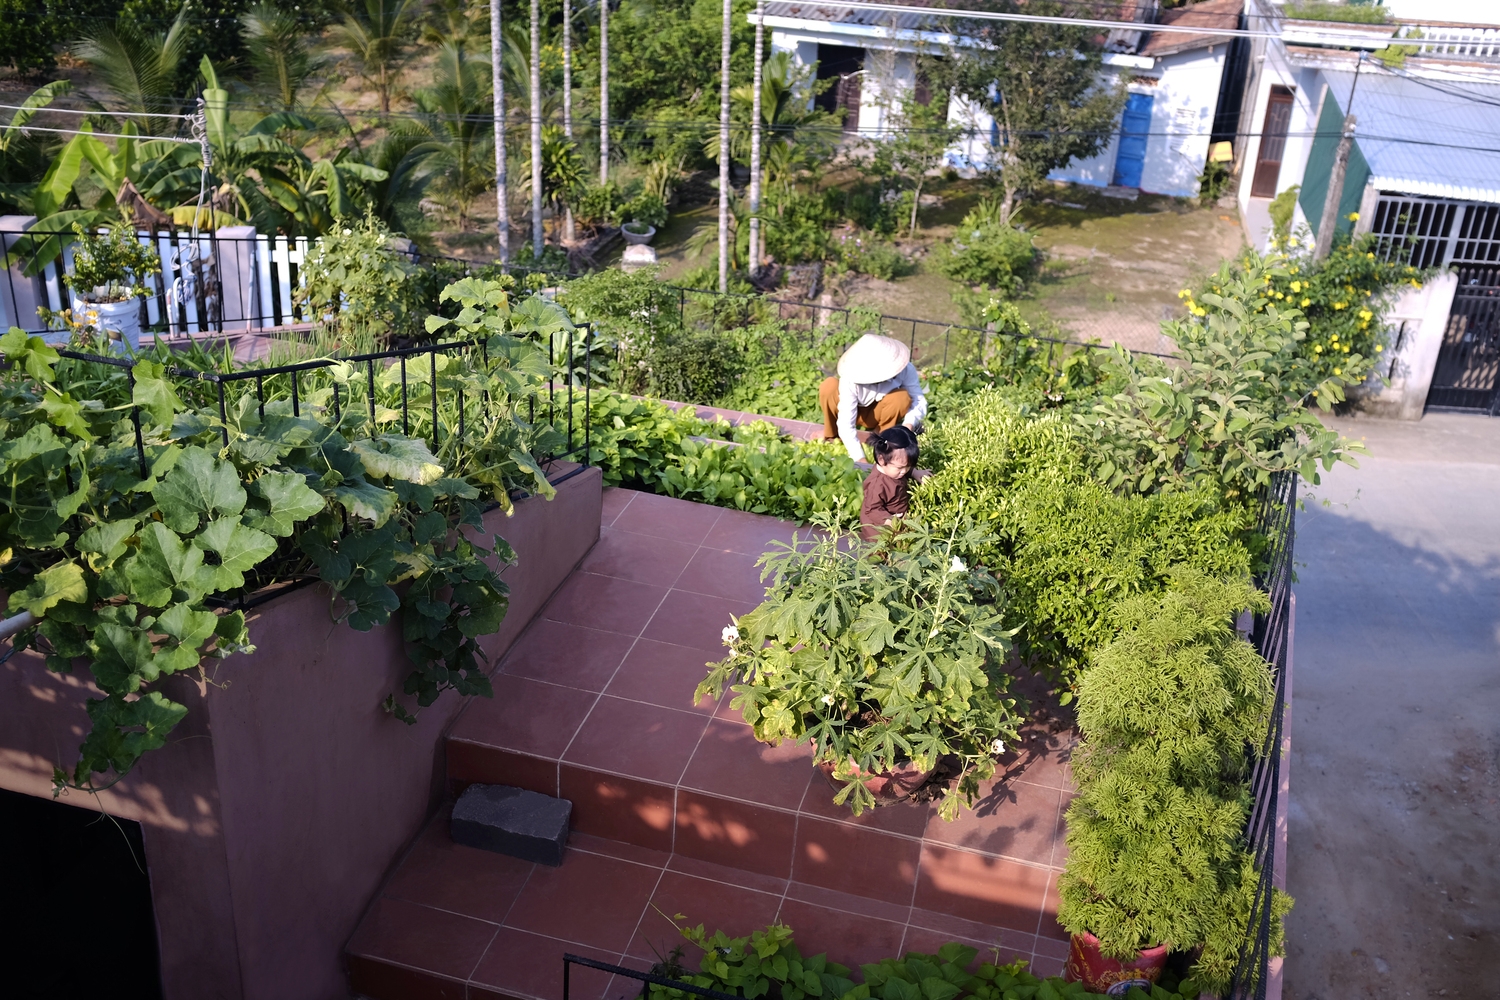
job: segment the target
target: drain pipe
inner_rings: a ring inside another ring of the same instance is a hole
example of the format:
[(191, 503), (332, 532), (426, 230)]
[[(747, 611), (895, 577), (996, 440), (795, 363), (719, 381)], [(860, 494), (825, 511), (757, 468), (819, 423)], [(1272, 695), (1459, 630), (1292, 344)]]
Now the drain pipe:
[(0, 621), (0, 641), (13, 636), (19, 632), (38, 623), (40, 619), (29, 611), (23, 611), (18, 614)]

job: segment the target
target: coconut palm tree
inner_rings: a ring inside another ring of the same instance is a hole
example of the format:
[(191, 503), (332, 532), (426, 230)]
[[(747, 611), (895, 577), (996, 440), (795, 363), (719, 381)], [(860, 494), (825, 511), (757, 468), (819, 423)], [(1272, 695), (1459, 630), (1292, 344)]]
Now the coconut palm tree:
[(543, 152), (541, 83), (540, 79), (541, 45), (540, 0), (531, 0), (530, 5), (530, 119), (533, 257), (538, 260), (542, 257), (544, 240), (543, 219)]
[(608, 184), (609, 146), (609, 61), (608, 38), (609, 0), (599, 0), (600, 76), (600, 185)]
[[(782, 51), (771, 55), (763, 64), (760, 98), (763, 156), (774, 144), (794, 148), (810, 167), (834, 151), (838, 135), (836, 116), (808, 105), (808, 88), (815, 87), (813, 67), (797, 67), (790, 52)], [(733, 161), (744, 162), (750, 157), (753, 131), (746, 127), (753, 122), (755, 91), (752, 84), (732, 88), (732, 121), (740, 126), (731, 133), (730, 150)], [(718, 159), (719, 137), (716, 133), (704, 143), (705, 153), (710, 159)]]
[(332, 43), (348, 50), (361, 68), (360, 75), (377, 90), (382, 115), (390, 113), (390, 98), (405, 50), (407, 34), (420, 9), (419, 0), (363, 0), (363, 4), (349, 8), (343, 19), (329, 28)]
[(421, 33), (421, 41), (436, 46), (451, 42), (471, 54), (481, 52), (486, 36), (486, 6), (473, 0), (434, 0)]
[[(572, 54), (572, 9), (570, 0), (562, 0), (562, 64), (563, 134), (567, 140), (573, 139), (572, 116), (571, 72)], [(571, 206), (566, 206), (565, 213), (563, 239), (568, 243), (575, 239), (574, 221)]]
[(179, 112), (182, 106), (179, 96), (178, 79), (186, 53), (187, 33), (186, 10), (184, 6), (166, 32), (149, 32), (132, 20), (121, 18), (112, 27), (105, 24), (73, 46), (75, 56), (90, 64), (118, 105), (117, 109), (135, 116), (160, 115), (164, 117), (135, 117), (137, 127), (147, 135), (171, 135), (179, 130), (181, 121), (167, 116)]
[(732, 0), (724, 0), (723, 5), (721, 49), (721, 98), (719, 144), (721, 152), (719, 159), (719, 290), (721, 294), (728, 292), (730, 196), (730, 157), (728, 153), (730, 141), (731, 105), (730, 83)]
[(309, 78), (320, 66), (321, 60), (309, 49), (307, 32), (295, 17), (263, 0), (247, 10), (240, 18), (242, 38), (258, 89), (275, 110), (296, 111), (301, 104), (299, 97)]
[(510, 245), (509, 238), (510, 220), (508, 204), (505, 89), (504, 84), (504, 36), (502, 30), (501, 0), (490, 0), (490, 13), (492, 88), (497, 217), (498, 256), (502, 264), (508, 263), (510, 258)]
[(450, 42), (440, 46), (434, 69), (435, 85), (417, 91), (414, 98), (422, 114), (413, 124), (400, 126), (407, 136), (420, 136), (422, 140), (411, 148), (397, 169), (402, 175), (427, 180), (438, 199), (454, 211), (460, 230), (468, 230), (471, 202), (488, 188), (494, 130), (483, 114), (492, 104), (486, 62), (466, 52), (460, 44)]

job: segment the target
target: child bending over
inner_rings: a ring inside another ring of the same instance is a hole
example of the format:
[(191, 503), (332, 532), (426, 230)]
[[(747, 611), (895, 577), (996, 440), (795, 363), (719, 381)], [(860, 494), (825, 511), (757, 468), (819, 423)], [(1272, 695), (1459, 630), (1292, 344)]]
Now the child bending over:
[(910, 479), (917, 466), (919, 448), (916, 433), (904, 426), (896, 426), (881, 432), (871, 439), (874, 455), (874, 467), (864, 482), (860, 534), (865, 541), (873, 541), (878, 537), (881, 527), (906, 514), (909, 508)]

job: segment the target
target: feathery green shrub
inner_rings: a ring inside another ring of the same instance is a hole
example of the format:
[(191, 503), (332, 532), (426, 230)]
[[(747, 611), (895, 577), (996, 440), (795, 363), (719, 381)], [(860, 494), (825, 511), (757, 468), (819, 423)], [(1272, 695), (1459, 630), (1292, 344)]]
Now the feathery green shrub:
[[(1120, 602), (1111, 618), (1120, 635), (1094, 654), (1079, 683), (1078, 718), (1084, 739), (1072, 757), (1078, 795), (1067, 813), (1069, 858), (1060, 882), (1059, 922), (1072, 933), (1094, 933), (1106, 954), (1123, 958), (1163, 942), (1180, 952), (1202, 948), (1194, 974), (1206, 990), (1220, 991), (1231, 977), (1259, 878), (1242, 836), (1250, 804), (1246, 748), (1262, 749), (1273, 703), (1273, 669), (1232, 627), (1242, 610), (1268, 611), (1269, 602), (1244, 579), (1217, 580), (1188, 566), (1172, 570), (1169, 590), (1161, 595), (1138, 595)], [(1274, 901), (1273, 947), (1281, 947), (1280, 917), (1291, 903), (1282, 893)]]

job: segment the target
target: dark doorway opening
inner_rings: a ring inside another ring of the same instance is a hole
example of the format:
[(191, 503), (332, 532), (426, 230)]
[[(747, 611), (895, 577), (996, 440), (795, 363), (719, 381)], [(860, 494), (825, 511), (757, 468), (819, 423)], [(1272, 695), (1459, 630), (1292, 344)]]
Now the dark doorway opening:
[(140, 825), (56, 801), (0, 790), (0, 857), (6, 858), (4, 878), (0, 878), (0, 964), (5, 968), (5, 996), (19, 1000), (160, 1000), (162, 994), (155, 920)]
[(848, 132), (857, 129), (861, 94), (861, 75), (865, 53), (863, 48), (820, 44), (818, 50), (817, 80), (832, 80), (836, 82), (815, 97), (815, 106), (824, 111), (840, 115), (843, 129)]

